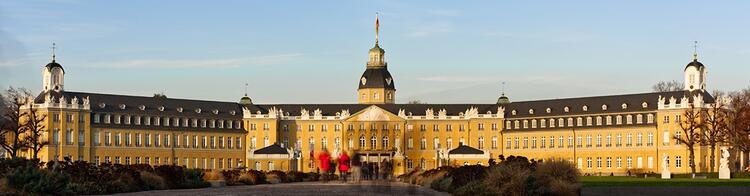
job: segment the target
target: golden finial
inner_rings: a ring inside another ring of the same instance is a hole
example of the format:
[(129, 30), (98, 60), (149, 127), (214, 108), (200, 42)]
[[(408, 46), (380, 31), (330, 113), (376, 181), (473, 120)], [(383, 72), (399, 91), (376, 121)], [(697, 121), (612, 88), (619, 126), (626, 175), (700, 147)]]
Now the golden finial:
[(376, 36), (375, 34), (376, 41), (376, 45), (378, 45), (379, 41), (379, 36), (378, 38), (379, 30), (379, 14), (380, 13), (376, 12), (376, 17), (375, 28)]

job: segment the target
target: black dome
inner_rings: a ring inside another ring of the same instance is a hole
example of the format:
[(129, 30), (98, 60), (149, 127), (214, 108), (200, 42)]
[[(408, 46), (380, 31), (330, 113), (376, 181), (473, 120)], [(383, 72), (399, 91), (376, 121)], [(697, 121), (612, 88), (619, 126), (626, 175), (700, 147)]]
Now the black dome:
[(685, 69), (687, 69), (689, 67), (693, 66), (697, 68), (698, 70), (702, 70), (705, 66), (701, 63), (696, 60), (698, 59), (694, 59), (693, 61), (686, 65)]
[(395, 83), (392, 77), (387, 68), (383, 67), (384, 68), (368, 68), (362, 75), (359, 81), (359, 89), (368, 88), (383, 88), (393, 90), (395, 90)]
[(56, 62), (54, 59), (52, 62), (48, 63), (45, 67), (49, 70), (51, 70), (56, 67), (60, 68), (63, 72), (63, 73), (65, 72), (63, 68), (60, 64), (56, 63)]

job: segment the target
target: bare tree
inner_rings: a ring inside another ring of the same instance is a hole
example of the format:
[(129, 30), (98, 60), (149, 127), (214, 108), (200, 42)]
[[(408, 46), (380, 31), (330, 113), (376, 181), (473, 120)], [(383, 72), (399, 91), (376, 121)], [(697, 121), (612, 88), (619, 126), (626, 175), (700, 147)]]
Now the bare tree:
[(684, 118), (680, 124), (681, 129), (683, 130), (684, 136), (680, 137), (675, 136), (674, 138), (687, 147), (689, 154), (689, 165), (691, 169), (691, 173), (694, 177), (696, 171), (695, 166), (695, 156), (694, 154), (695, 150), (694, 148), (697, 143), (698, 145), (701, 135), (700, 130), (702, 130), (704, 126), (704, 118), (702, 117), (703, 113), (700, 108), (695, 108), (695, 104), (688, 104), (691, 106), (683, 114)]
[(731, 92), (728, 97), (729, 97), (730, 101), (727, 108), (727, 143), (731, 146), (731, 150), (743, 152), (750, 151), (750, 87), (742, 90)]
[(33, 103), (27, 103), (27, 107), (22, 110), (26, 113), (26, 117), (22, 124), (23, 129), (25, 134), (24, 139), (28, 147), (31, 151), (31, 155), (33, 159), (37, 159), (39, 153), (43, 147), (47, 146), (50, 142), (44, 137), (46, 135), (43, 133), (47, 132), (45, 124), (46, 114), (42, 114), (35, 108)]
[(705, 124), (703, 132), (704, 133), (699, 142), (704, 145), (708, 145), (710, 149), (710, 158), (709, 171), (714, 172), (715, 165), (716, 161), (715, 157), (717, 145), (725, 143), (727, 140), (728, 129), (727, 118), (727, 108), (725, 94), (719, 91), (714, 91), (713, 96), (716, 97), (716, 101), (707, 110), (703, 110), (702, 114)]
[(671, 80), (673, 81), (661, 81), (651, 87), (654, 92), (667, 92), (684, 90), (684, 85), (683, 83), (676, 80)]
[(25, 117), (29, 114), (21, 111), (21, 107), (24, 105), (31, 93), (25, 89), (18, 89), (11, 87), (5, 91), (5, 95), (0, 100), (3, 106), (2, 110), (3, 110), (2, 116), (0, 116), (2, 123), (0, 127), (0, 145), (10, 157), (17, 157), (19, 152), (27, 147), (27, 144), (23, 137), (25, 130), (24, 126), (21, 123), (21, 119), (27, 118)]

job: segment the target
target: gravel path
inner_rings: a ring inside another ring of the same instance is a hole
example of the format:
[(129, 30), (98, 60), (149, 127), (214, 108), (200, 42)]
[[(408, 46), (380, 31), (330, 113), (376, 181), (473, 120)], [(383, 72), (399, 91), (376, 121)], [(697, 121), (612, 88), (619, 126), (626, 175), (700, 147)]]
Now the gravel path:
[(450, 194), (435, 191), (427, 188), (417, 186), (399, 182), (371, 181), (366, 181), (358, 184), (354, 183), (328, 182), (330, 183), (314, 182), (288, 183), (282, 184), (249, 185), (241, 186), (231, 186), (216, 188), (165, 190), (151, 191), (117, 194), (122, 196), (133, 195), (140, 195), (179, 196), (183, 195), (188, 196), (197, 196), (204, 195), (219, 196), (242, 195), (340, 195), (356, 195), (360, 196), (369, 195), (448, 195)]

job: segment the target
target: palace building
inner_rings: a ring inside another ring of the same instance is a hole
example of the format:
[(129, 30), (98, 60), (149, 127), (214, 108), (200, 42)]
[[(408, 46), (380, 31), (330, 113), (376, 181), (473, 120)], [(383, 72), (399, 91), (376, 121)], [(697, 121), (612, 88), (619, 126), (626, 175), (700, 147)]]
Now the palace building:
[[(294, 170), (308, 172), (318, 171), (314, 155), (322, 151), (328, 151), (335, 155), (343, 152), (357, 154), (365, 162), (391, 162), (396, 175), (416, 169), (430, 169), (445, 165), (488, 164), (489, 159), (513, 155), (539, 160), (567, 160), (575, 163), (582, 173), (617, 174), (640, 171), (660, 172), (665, 156), (671, 172), (689, 173), (688, 150), (674, 137), (685, 137), (680, 126), (682, 115), (690, 107), (708, 108), (715, 100), (706, 90), (706, 67), (695, 58), (684, 67), (685, 90), (677, 91), (513, 102), (503, 94), (496, 103), (456, 104), (396, 104), (396, 86), (385, 59), (385, 50), (378, 44), (376, 21), (376, 41), (361, 77), (357, 82), (357, 103), (343, 104), (257, 104), (245, 94), (238, 103), (167, 98), (162, 96), (132, 96), (68, 91), (64, 85), (65, 69), (55, 60), (43, 67), (43, 92), (33, 100), (33, 107), (46, 114), (47, 139), (52, 143), (42, 150), (40, 158), (45, 162), (66, 157), (99, 163), (106, 162), (125, 164), (176, 164), (191, 168), (224, 169), (243, 167), (260, 170)], [(708, 147), (696, 146), (696, 163), (699, 171), (707, 171)]]

